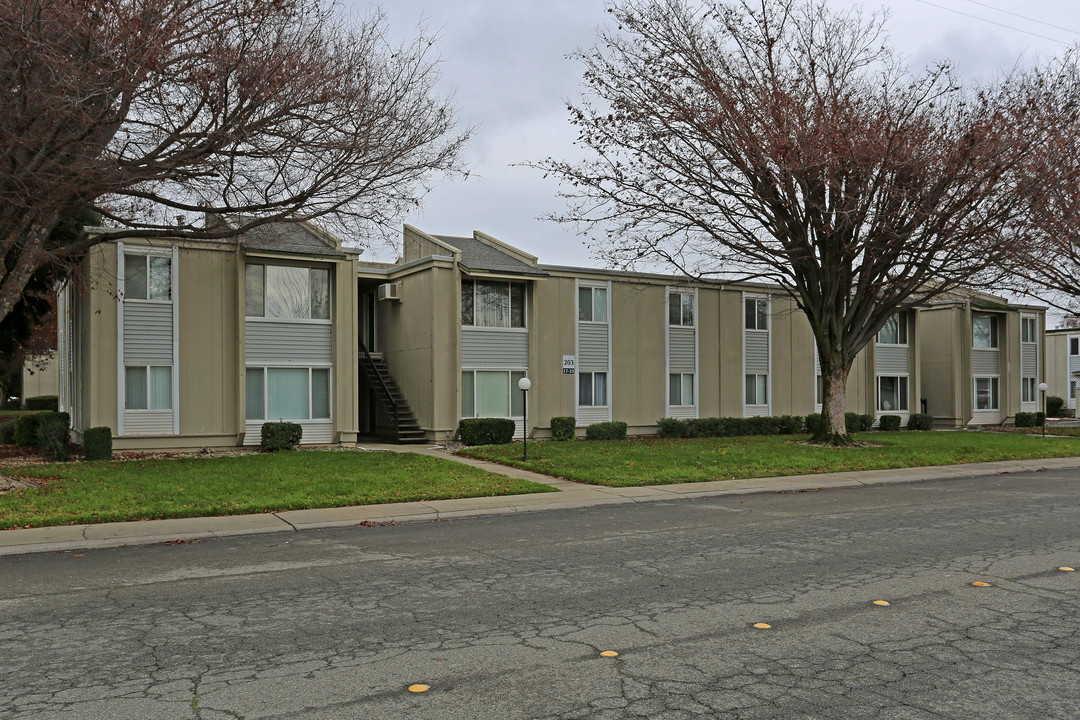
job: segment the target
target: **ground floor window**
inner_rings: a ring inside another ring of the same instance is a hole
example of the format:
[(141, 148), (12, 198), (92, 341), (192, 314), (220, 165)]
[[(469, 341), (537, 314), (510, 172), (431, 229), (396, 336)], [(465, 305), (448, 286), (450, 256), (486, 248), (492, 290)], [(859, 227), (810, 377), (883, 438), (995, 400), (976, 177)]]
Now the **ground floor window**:
[(908, 376), (878, 376), (878, 399), (877, 410), (884, 412), (908, 412)]
[(673, 406), (694, 406), (694, 373), (673, 373), (669, 375), (669, 404)]
[(974, 379), (975, 393), (975, 410), (999, 410), (999, 379), (996, 377), (981, 377)]
[(497, 418), (522, 417), (524, 413), (524, 404), (522, 393), (518, 388), (518, 381), (526, 376), (525, 370), (467, 370), (462, 372), (462, 417), (493, 417)]
[(1022, 402), (1037, 402), (1037, 397), (1036, 391), (1037, 387), (1036, 378), (1032, 377), (1022, 378)]
[(745, 377), (745, 403), (748, 405), (768, 405), (767, 392), (767, 388), (768, 376), (764, 374), (747, 374)]
[(172, 366), (125, 366), (125, 402), (124, 406), (126, 410), (172, 410)]
[(330, 368), (296, 367), (247, 367), (246, 372), (246, 419), (251, 420), (301, 420), (330, 418)]
[(593, 406), (602, 407), (608, 405), (608, 391), (607, 372), (580, 372), (579, 377), (579, 393), (578, 402), (579, 406)]
[(823, 377), (820, 373), (816, 375), (815, 392), (815, 403), (818, 407), (822, 406), (824, 397), (824, 382)]

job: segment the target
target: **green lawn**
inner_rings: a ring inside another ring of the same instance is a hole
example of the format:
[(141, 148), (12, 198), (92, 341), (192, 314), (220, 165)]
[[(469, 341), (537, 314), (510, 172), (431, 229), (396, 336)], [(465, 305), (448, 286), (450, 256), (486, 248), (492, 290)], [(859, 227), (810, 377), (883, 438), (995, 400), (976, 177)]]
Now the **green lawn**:
[(647, 438), (613, 441), (536, 442), (528, 444), (528, 463), (521, 462), (521, 444), (470, 448), (460, 451), (464, 455), (491, 460), (581, 482), (618, 487), (908, 467), (1033, 458), (1080, 456), (1080, 438), (1065, 437), (1043, 438), (1024, 435), (971, 432), (909, 432), (875, 432), (855, 437), (881, 446), (845, 448), (818, 447), (799, 443), (805, 437), (781, 436), (668, 440)]
[(300, 509), (542, 492), (553, 490), (547, 486), (493, 474), (455, 462), (421, 455), (384, 452), (324, 452), (302, 451), (213, 458), (184, 458), (0, 467), (0, 473), (13, 477), (56, 479), (42, 488), (16, 490), (0, 496), (0, 529), (147, 519), (228, 515)]

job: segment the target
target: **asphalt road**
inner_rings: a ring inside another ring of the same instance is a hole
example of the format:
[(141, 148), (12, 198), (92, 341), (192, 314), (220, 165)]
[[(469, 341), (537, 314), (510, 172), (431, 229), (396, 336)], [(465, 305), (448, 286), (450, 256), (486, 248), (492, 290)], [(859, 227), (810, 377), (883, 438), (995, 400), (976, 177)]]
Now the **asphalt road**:
[[(371, 527), (145, 547), (0, 558), (0, 717), (42, 719), (431, 718), (654, 719), (707, 718), (1080, 719), (1080, 574), (1056, 569), (1080, 566), (1080, 480), (1074, 470), (857, 489), (657, 503), (395, 526)], [(423, 694), (407, 691), (414, 682), (430, 686)]]

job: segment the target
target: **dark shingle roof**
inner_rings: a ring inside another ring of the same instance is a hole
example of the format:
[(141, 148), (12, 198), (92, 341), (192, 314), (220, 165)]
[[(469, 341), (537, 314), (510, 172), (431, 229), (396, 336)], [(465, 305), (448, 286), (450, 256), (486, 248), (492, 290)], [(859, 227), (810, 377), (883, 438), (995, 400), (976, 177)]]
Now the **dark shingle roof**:
[(314, 231), (303, 223), (294, 221), (279, 221), (256, 226), (243, 233), (240, 239), (241, 244), (247, 249), (309, 255), (344, 257), (345, 255), (330, 238)]
[(453, 246), (461, 251), (461, 264), (468, 269), (517, 274), (547, 276), (546, 272), (492, 246), (473, 238), (437, 235), (433, 236)]

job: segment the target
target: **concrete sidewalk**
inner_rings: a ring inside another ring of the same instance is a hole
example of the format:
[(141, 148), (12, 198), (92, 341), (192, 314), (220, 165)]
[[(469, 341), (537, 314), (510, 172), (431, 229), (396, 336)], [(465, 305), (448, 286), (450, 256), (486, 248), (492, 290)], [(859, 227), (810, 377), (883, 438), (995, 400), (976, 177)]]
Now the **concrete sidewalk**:
[(451, 455), (439, 449), (364, 444), (365, 449), (417, 452), (468, 464), (489, 471), (552, 486), (560, 492), (288, 511), (262, 514), (109, 523), (0, 531), (0, 556), (53, 551), (113, 547), (264, 533), (289, 532), (369, 524), (413, 522), (609, 505), (761, 493), (850, 488), (889, 483), (903, 483), (1045, 470), (1080, 469), (1080, 457), (995, 462), (958, 465), (707, 482), (641, 487), (613, 488), (575, 483), (493, 463)]

